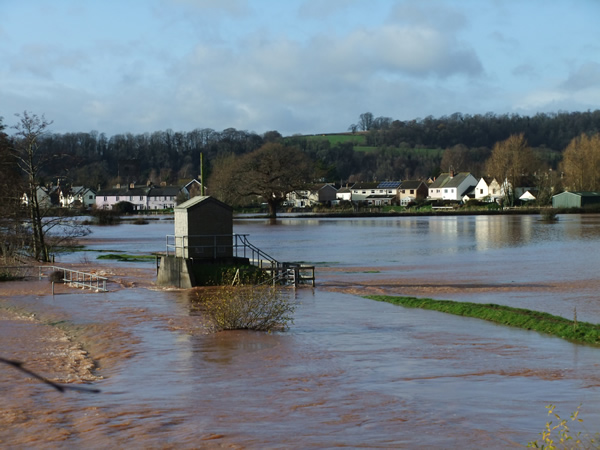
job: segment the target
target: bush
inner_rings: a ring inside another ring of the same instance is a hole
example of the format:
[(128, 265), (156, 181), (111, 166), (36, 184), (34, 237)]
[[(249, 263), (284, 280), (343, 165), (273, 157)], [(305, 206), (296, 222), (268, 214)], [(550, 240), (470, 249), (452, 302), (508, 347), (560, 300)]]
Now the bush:
[(61, 282), (64, 280), (65, 276), (64, 271), (59, 270), (51, 272), (48, 277), (49, 281), (54, 282)]
[(295, 310), (295, 306), (289, 294), (283, 290), (270, 287), (251, 287), (241, 286), (239, 287), (224, 287), (208, 290), (202, 290), (197, 293), (199, 309), (204, 312), (213, 323), (216, 330), (234, 330), (245, 329), (261, 331), (286, 330), (293, 321), (292, 315)]
[(120, 223), (120, 219), (118, 211), (103, 209), (93, 209), (91, 213), (95, 220), (98, 225), (115, 225)]
[(120, 201), (113, 205), (112, 210), (117, 212), (119, 214), (129, 214), (133, 213), (135, 209), (133, 204), (127, 201)]

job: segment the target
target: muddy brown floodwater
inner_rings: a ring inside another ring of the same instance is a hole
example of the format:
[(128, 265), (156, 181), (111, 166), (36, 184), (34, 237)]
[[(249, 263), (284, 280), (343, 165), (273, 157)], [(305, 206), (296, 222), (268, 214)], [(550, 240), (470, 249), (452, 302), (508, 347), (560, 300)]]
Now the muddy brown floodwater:
[[(56, 382), (100, 388), (101, 394), (73, 392), (60, 393), (10, 367), (1, 367), (0, 443), (7, 448), (224, 448), (518, 448), (539, 437), (547, 418), (545, 404), (554, 403), (565, 417), (581, 404), (584, 432), (600, 431), (600, 350), (532, 332), (430, 311), (414, 310), (364, 299), (363, 294), (384, 293), (497, 303), (546, 311), (571, 318), (575, 308), (580, 320), (600, 322), (597, 248), (600, 240), (599, 216), (567, 216), (547, 227), (530, 217), (355, 219), (342, 220), (283, 218), (274, 226), (259, 220), (235, 221), (235, 233), (250, 234), (251, 241), (280, 260), (308, 262), (317, 265), (317, 287), (290, 291), (298, 303), (294, 323), (288, 332), (267, 334), (245, 331), (210, 333), (204, 318), (191, 305), (194, 291), (156, 288), (153, 264), (107, 263), (94, 259), (100, 249), (145, 253), (162, 249), (164, 234), (173, 224), (163, 221), (140, 227), (129, 225), (98, 229), (88, 239), (90, 252), (60, 256), (57, 263), (96, 271), (109, 277), (109, 293), (94, 293), (58, 285), (52, 297), (48, 279), (0, 284), (0, 357), (25, 361), (26, 367)], [(120, 236), (135, 231), (135, 242), (111, 238), (111, 233)]]

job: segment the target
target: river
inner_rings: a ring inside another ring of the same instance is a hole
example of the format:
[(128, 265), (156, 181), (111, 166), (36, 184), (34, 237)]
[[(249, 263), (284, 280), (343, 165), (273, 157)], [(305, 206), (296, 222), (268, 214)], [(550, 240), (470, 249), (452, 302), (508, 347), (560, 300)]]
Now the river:
[[(143, 225), (124, 224), (114, 227), (95, 227), (86, 240), (88, 252), (59, 255), (57, 262), (86, 264), (103, 269), (112, 281), (109, 292), (90, 294), (64, 287), (57, 295), (15, 295), (2, 301), (61, 323), (74, 334), (98, 365), (94, 386), (102, 390), (101, 394), (58, 393), (34, 382), (20, 383), (17, 375), (0, 384), (6, 403), (0, 441), (12, 446), (104, 448), (108, 447), (157, 448), (518, 448), (538, 438), (548, 418), (545, 407), (552, 402), (565, 418), (581, 404), (584, 428), (592, 434), (600, 429), (600, 348), (577, 345), (545, 335), (436, 312), (407, 309), (362, 298), (362, 294), (385, 293), (502, 304), (540, 310), (582, 321), (600, 322), (598, 266), (600, 215), (563, 215), (557, 223), (542, 223), (537, 216), (470, 216), (334, 219), (283, 217), (274, 224), (263, 219), (239, 219), (234, 221), (234, 233), (248, 234), (251, 242), (280, 261), (302, 262), (316, 266), (317, 288), (303, 287), (292, 293), (298, 303), (294, 322), (288, 332), (268, 334), (244, 331), (209, 333), (189, 304), (194, 291), (153, 288), (154, 265), (150, 263), (119, 263), (96, 260), (100, 250), (116, 250), (140, 254), (165, 250), (165, 235), (173, 233), (173, 221), (162, 219)], [(6, 420), (7, 409), (17, 420)]]

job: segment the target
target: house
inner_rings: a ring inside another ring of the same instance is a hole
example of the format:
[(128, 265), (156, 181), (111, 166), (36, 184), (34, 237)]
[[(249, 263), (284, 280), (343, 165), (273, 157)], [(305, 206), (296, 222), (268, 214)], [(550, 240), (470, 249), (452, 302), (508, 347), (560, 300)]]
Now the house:
[(479, 181), (475, 187), (474, 192), (475, 196), (473, 197), (477, 200), (485, 202), (499, 202), (504, 197), (504, 193), (501, 186), (495, 178), (486, 177), (482, 177)]
[(59, 194), (59, 202), (62, 207), (67, 208), (72, 208), (76, 207), (81, 208), (89, 208), (95, 204), (96, 194), (92, 189), (81, 186), (75, 186), (68, 188), (61, 188)]
[(170, 209), (175, 207), (177, 196), (181, 189), (179, 186), (164, 186), (156, 187), (152, 185), (136, 185), (132, 183), (125, 187), (118, 186), (114, 188), (103, 190), (97, 192), (95, 205), (99, 209), (112, 209), (115, 204), (121, 202), (127, 202), (131, 203), (136, 211), (147, 210)]
[(580, 191), (576, 192), (564, 192), (557, 194), (552, 197), (552, 208), (583, 208), (591, 206), (600, 206), (600, 191)]
[(477, 180), (470, 172), (462, 172), (456, 173), (452, 171), (450, 173), (441, 173), (428, 188), (428, 198), (431, 200), (442, 200), (461, 201), (464, 195), (478, 184)]
[(337, 190), (336, 195), (336, 201), (339, 202), (344, 202), (342, 201), (350, 202), (352, 199), (352, 191), (350, 187), (346, 186), (341, 188)]
[[(36, 189), (36, 195), (38, 204), (40, 208), (49, 208), (53, 206), (57, 198), (56, 187), (50, 187), (38, 186)], [(22, 196), (22, 203), (25, 205), (29, 205), (29, 196), (26, 191)]]
[(331, 184), (325, 183), (327, 184), (317, 184), (304, 189), (291, 192), (286, 195), (288, 205), (297, 208), (303, 208), (329, 204), (336, 200), (337, 189)]
[(386, 181), (382, 182), (360, 182), (355, 184), (351, 189), (351, 201), (353, 202), (377, 206), (386, 205), (390, 205), (397, 200), (401, 182), (399, 181)]
[(405, 206), (418, 200), (427, 198), (428, 192), (428, 187), (426, 183), (420, 180), (406, 180), (401, 183), (399, 190), (399, 202), (401, 206)]
[(532, 189), (524, 192), (519, 198), (520, 201), (524, 201), (524, 202), (536, 200), (538, 195), (538, 191), (534, 189)]

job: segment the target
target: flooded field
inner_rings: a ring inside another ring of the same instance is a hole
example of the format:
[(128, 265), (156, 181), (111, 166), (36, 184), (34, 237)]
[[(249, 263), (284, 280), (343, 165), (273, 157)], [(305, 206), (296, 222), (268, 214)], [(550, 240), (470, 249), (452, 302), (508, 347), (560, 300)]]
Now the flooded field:
[(317, 288), (300, 288), (293, 293), (299, 305), (289, 332), (268, 334), (243, 331), (209, 333), (203, 318), (190, 308), (193, 291), (154, 288), (154, 263), (116, 263), (96, 259), (101, 250), (118, 250), (134, 254), (164, 251), (164, 234), (172, 234), (173, 221), (161, 220), (142, 226), (129, 224), (94, 229), (86, 241), (90, 251), (59, 256), (61, 263), (92, 268), (110, 277), (109, 293), (95, 293), (59, 286), (53, 297), (47, 280), (0, 285), (2, 357), (22, 359), (32, 369), (58, 382), (87, 383), (102, 390), (101, 394), (59, 393), (9, 367), (3, 367), (0, 388), (4, 402), (0, 418), (0, 441), (5, 447), (260, 448), (399, 448), (518, 448), (537, 438), (547, 419), (545, 404), (554, 403), (565, 417), (582, 404), (583, 425), (592, 433), (600, 430), (600, 349), (577, 345), (532, 332), (434, 312), (408, 309), (364, 299), (361, 295), (384, 293), (504, 304), (545, 311), (572, 319), (575, 308), (579, 321), (600, 322), (600, 309), (597, 248), (600, 241), (600, 216), (562, 216), (557, 224), (543, 224), (536, 216), (333, 219), (281, 218), (274, 226), (263, 220), (235, 220), (234, 230), (280, 261), (300, 261), (317, 266)]

